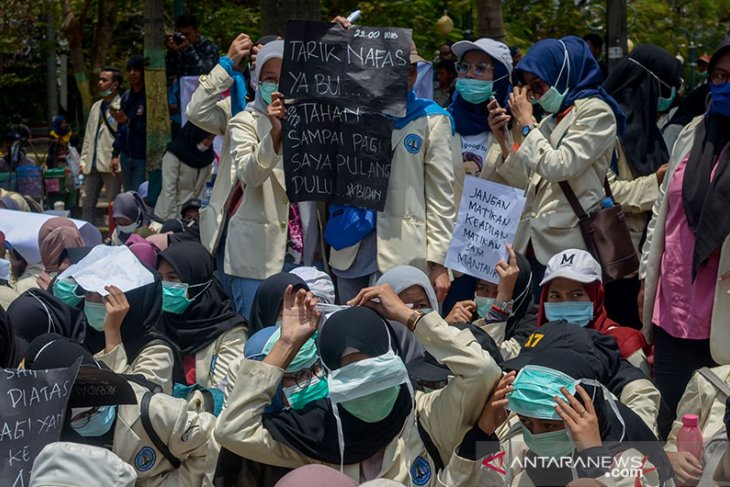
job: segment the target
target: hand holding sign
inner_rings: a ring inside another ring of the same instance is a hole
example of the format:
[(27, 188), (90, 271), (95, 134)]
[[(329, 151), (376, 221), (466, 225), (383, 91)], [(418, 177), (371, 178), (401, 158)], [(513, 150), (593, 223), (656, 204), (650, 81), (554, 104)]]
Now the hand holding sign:
[(274, 92), (272, 95), (272, 101), (267, 108), (267, 113), (271, 122), (272, 126), (270, 133), (275, 150), (278, 154), (281, 150), (282, 134), (282, 120), (286, 118), (286, 108), (284, 105), (284, 96), (279, 92)]

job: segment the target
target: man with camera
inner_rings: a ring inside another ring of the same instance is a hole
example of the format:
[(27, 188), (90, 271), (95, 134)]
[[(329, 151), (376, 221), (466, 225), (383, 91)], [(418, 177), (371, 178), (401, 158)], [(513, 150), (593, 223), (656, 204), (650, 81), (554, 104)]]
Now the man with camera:
[(197, 76), (208, 73), (217, 63), (220, 55), (218, 47), (199, 32), (196, 18), (188, 13), (177, 18), (175, 22), (176, 32), (167, 38), (168, 55), (167, 66), (169, 72), (179, 78), (183, 76)]

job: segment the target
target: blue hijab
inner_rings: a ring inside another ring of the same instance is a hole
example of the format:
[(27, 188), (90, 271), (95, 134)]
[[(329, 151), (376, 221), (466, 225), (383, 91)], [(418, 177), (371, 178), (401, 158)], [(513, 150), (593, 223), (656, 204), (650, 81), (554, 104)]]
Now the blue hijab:
[(225, 69), (229, 76), (233, 79), (233, 83), (230, 88), (231, 108), (232, 116), (234, 116), (245, 108), (247, 103), (246, 100), (247, 91), (245, 78), (242, 72), (235, 69), (232, 60), (226, 56), (222, 56), (220, 59), (219, 64)]
[[(594, 97), (599, 97), (609, 105), (614, 113), (617, 124), (617, 135), (622, 136), (625, 126), (625, 117), (618, 103), (602, 87), (602, 73), (586, 42), (576, 36), (566, 36), (559, 40), (555, 39), (545, 39), (533, 45), (515, 68), (514, 73), (518, 81), (523, 82), (523, 76), (525, 72), (532, 73), (560, 92), (564, 92), (567, 86), (569, 90), (560, 108), (559, 113), (564, 111), (579, 99)], [(566, 48), (568, 53), (568, 63), (564, 66)], [(563, 71), (559, 80), (557, 79), (562, 67)]]
[[(488, 120), (488, 111), (487, 107), (488, 101), (481, 104), (475, 104), (465, 101), (457, 91), (455, 91), (451, 103), (447, 109), (454, 119), (457, 133), (468, 136), (490, 131)], [(493, 87), (493, 93), (501, 107), (506, 107), (509, 99), (509, 94), (512, 90), (511, 88), (508, 69), (505, 65), (490, 56), (494, 66), (493, 78), (496, 80)]]
[(407, 97), (406, 116), (399, 118), (394, 118), (394, 127), (397, 129), (402, 129), (410, 122), (424, 116), (444, 115), (449, 117), (453, 136), (455, 132), (454, 121), (450, 114), (433, 100), (424, 98), (418, 98), (412, 88), (408, 93)]

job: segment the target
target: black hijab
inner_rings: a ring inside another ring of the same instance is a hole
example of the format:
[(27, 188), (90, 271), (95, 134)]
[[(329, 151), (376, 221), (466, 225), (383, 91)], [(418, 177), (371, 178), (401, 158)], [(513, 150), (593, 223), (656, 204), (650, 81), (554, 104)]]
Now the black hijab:
[[(182, 242), (170, 246), (158, 255), (158, 267), (162, 259), (168, 262), (183, 282), (190, 286), (202, 284), (204, 285), (190, 289), (188, 299), (195, 299), (183, 314), (177, 314), (162, 312), (162, 320), (166, 333), (180, 348), (183, 354), (192, 355), (212, 342), (225, 332), (236, 326), (246, 325), (245, 319), (235, 312), (228, 295), (213, 274), (214, 270), (213, 258), (204, 246), (194, 242)], [(210, 282), (207, 288), (204, 284)]]
[(252, 305), (248, 332), (248, 336), (251, 336), (261, 329), (276, 323), (283, 301), (284, 293), (288, 285), (292, 285), (294, 291), (301, 289), (309, 290), (307, 284), (297, 275), (286, 272), (282, 272), (273, 275), (264, 280), (257, 290)]
[(215, 155), (212, 144), (209, 148), (202, 152), (198, 150), (196, 146), (203, 140), (212, 135), (192, 123), (189, 120), (180, 130), (174, 139), (167, 145), (167, 150), (177, 156), (179, 160), (191, 168), (198, 169), (203, 168), (209, 165), (213, 162)]
[(86, 335), (87, 321), (83, 311), (77, 308), (69, 306), (50, 293), (40, 289), (30, 289), (15, 299), (8, 309), (7, 314), (16, 336), (19, 352), (24, 355), (30, 344), (35, 338), (46, 333), (54, 333), (82, 344)]
[(523, 320), (529, 309), (532, 299), (532, 280), (533, 278), (530, 264), (527, 258), (519, 252), (515, 252), (519, 271), (513, 292), (512, 299), (514, 300), (513, 307), (513, 311), (506, 324), (505, 335), (505, 339), (515, 338), (521, 342), (536, 330), (536, 321)]
[(8, 317), (2, 306), (0, 306), (0, 352), (3, 352), (0, 356), (0, 365), (4, 368), (16, 368), (22, 357), (18, 349), (13, 328), (10, 324)]
[[(730, 118), (715, 112), (709, 112), (696, 128), (693, 146), (690, 151), (685, 172), (682, 191), (684, 208), (689, 226), (695, 235), (695, 245), (692, 264), (692, 278), (695, 278), (699, 267), (704, 264), (711, 255), (720, 248), (730, 232), (730, 220), (727, 216), (727, 212), (730, 207), (730, 142)], [(708, 72), (712, 72), (720, 57), (730, 51), (730, 35), (722, 41), (709, 63)], [(717, 167), (713, 178), (712, 172)]]
[[(298, 411), (291, 409), (272, 414), (264, 414), (263, 423), (274, 439), (288, 446), (301, 454), (321, 462), (340, 464), (340, 456), (337, 426), (329, 400), (321, 399)], [(335, 312), (326, 322), (319, 333), (318, 344), (323, 363), (330, 369), (340, 369), (342, 353), (346, 347), (352, 347), (372, 357), (387, 353), (389, 341), (394, 351), (401, 355), (395, 344), (395, 336), (387, 323), (376, 313), (368, 308), (358, 307)], [(402, 430), (405, 422), (412, 410), (412, 401), (407, 387), (403, 384), (393, 409), (387, 417), (376, 423), (364, 422), (347, 412), (345, 408), (340, 407), (339, 411), (345, 443), (344, 464), (356, 464), (371, 457), (391, 442)]]
[[(161, 300), (162, 293), (160, 275), (153, 269), (147, 269), (154, 274), (154, 282), (142, 287), (129, 291), (125, 293), (129, 304), (129, 310), (122, 323), (121, 328), (122, 341), (130, 364), (136, 359), (140, 352), (154, 341), (167, 343), (173, 350), (173, 354), (180, 352), (174, 344), (163, 332)], [(85, 345), (93, 354), (105, 348), (105, 338), (103, 333), (88, 327), (86, 331)]]
[(657, 77), (665, 84), (678, 89), (681, 84), (681, 64), (672, 54), (660, 47), (649, 43), (635, 48), (628, 58), (621, 60), (611, 72), (603, 85), (607, 92), (615, 98), (625, 115), (627, 124), (626, 129), (620, 138), (626, 157), (635, 176), (643, 176), (652, 174), (669, 159), (669, 152), (657, 124), (657, 102), (659, 97), (668, 98), (672, 90), (660, 82)]

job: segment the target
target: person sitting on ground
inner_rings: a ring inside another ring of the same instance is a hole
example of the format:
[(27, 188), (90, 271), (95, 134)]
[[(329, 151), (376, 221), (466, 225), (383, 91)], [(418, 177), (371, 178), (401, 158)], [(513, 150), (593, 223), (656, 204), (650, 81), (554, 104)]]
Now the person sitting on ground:
[(145, 227), (153, 230), (152, 233), (159, 229), (161, 222), (159, 218), (153, 215), (138, 193), (134, 191), (129, 191), (119, 194), (114, 200), (113, 205), (113, 218), (116, 226), (111, 237), (111, 241), (112, 245), (120, 245), (124, 244), (129, 236), (134, 233), (143, 233)]

